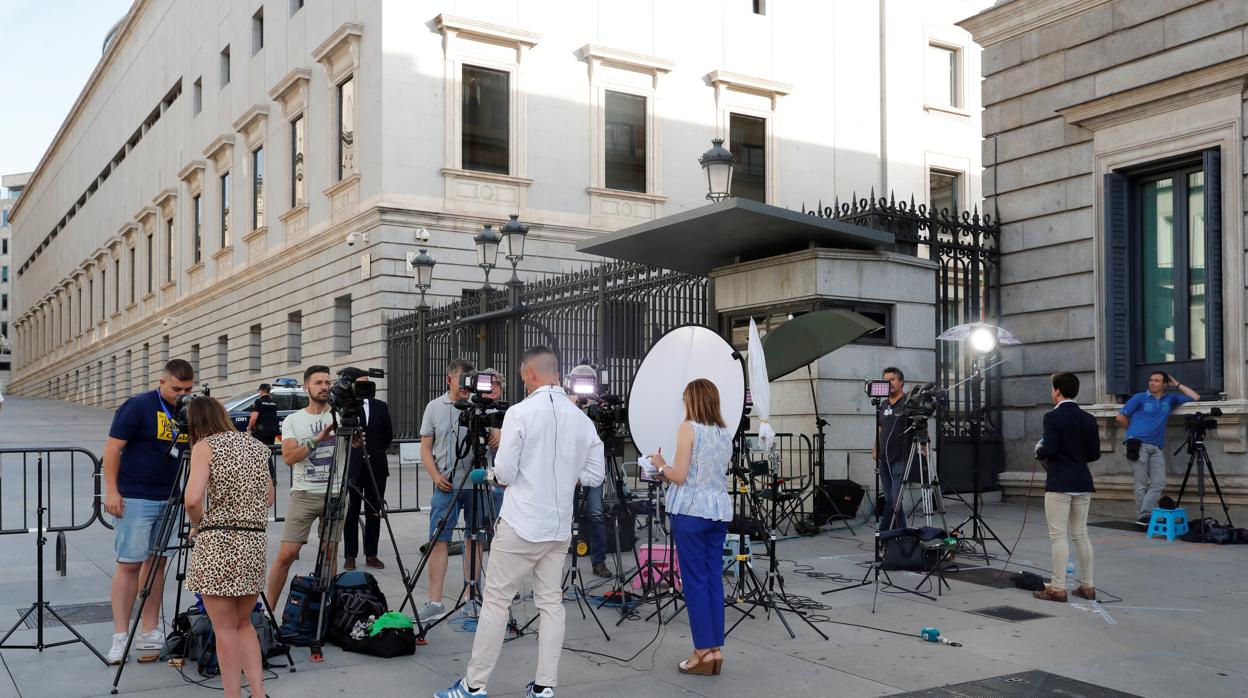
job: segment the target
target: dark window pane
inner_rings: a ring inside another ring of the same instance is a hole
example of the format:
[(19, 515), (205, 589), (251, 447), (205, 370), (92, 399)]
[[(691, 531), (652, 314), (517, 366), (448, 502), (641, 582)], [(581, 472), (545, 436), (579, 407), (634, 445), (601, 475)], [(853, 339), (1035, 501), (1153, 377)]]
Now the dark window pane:
[(193, 199), (193, 209), (192, 213), (193, 223), (193, 264), (199, 264), (202, 260), (203, 245), (202, 236), (202, 200), (200, 195), (196, 195)]
[(1143, 330), (1143, 360), (1147, 363), (1171, 362), (1176, 359), (1175, 287), (1174, 212), (1173, 179), (1144, 182), (1141, 188), (1141, 239)]
[(1206, 303), (1206, 271), (1204, 195), (1205, 172), (1196, 172), (1188, 175), (1188, 288), (1189, 358), (1195, 360), (1205, 359), (1207, 348)]
[(605, 102), (605, 126), (604, 131), (605, 153), (605, 187), (611, 189), (638, 192), (646, 192), (646, 169), (647, 145), (646, 122), (646, 97), (607, 91)]
[(220, 177), (221, 197), (221, 242), (220, 247), (223, 249), (231, 245), (230, 212), (230, 175), (227, 173)]
[(252, 189), (253, 201), (253, 214), (252, 229), (258, 229), (265, 226), (264, 187), (264, 148), (259, 148), (253, 152), (253, 185)]
[(355, 173), (356, 169), (354, 157), (354, 83), (353, 78), (344, 82), (339, 86), (338, 115), (339, 146), (338, 179), (342, 179)]
[(730, 118), (729, 146), (734, 158), (734, 165), (731, 192), (732, 196), (750, 199), (765, 203), (766, 195), (766, 119), (733, 113)]
[(465, 65), (462, 74), (463, 89), (462, 110), (462, 169), (503, 174), (509, 174), (509, 76), (507, 72)]
[(305, 199), (304, 164), (304, 147), (305, 143), (304, 128), (304, 119), (301, 115), (293, 121), (291, 126), (292, 150), (291, 175), (292, 185), (291, 208), (295, 207), (303, 203)]
[(931, 171), (929, 175), (929, 190), (930, 210), (935, 211), (946, 211), (951, 214), (957, 212), (958, 208), (959, 182), (959, 176), (954, 173)]

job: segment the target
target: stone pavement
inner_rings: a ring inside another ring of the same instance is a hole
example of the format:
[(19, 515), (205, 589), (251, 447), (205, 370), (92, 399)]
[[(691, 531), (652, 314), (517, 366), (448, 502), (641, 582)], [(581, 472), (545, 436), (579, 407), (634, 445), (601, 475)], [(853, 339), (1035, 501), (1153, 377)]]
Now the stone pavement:
[[(1035, 600), (1024, 592), (956, 581), (935, 601), (880, 588), (877, 613), (871, 612), (875, 586), (822, 596), (820, 592), (862, 578), (860, 563), (872, 556), (870, 531), (859, 526), (853, 537), (842, 527), (808, 539), (786, 540), (778, 546), (787, 591), (827, 605), (815, 616), (828, 641), (790, 615), (797, 639), (790, 639), (776, 616), (747, 619), (728, 637), (723, 675), (711, 678), (681, 675), (674, 665), (689, 652), (689, 632), (683, 616), (660, 629), (655, 623), (630, 620), (615, 628), (615, 611), (599, 610), (612, 641), (568, 604), (567, 646), (632, 659), (629, 663), (565, 650), (562, 657), (559, 696), (880, 696), (1038, 669), (1128, 693), (1144, 696), (1248, 696), (1248, 645), (1242, 629), (1248, 625), (1248, 546), (1221, 547), (1143, 539), (1138, 532), (1095, 527), (1097, 583), (1105, 599), (1114, 594), (1123, 600), (1095, 607), (1086, 603), (1057, 604)], [(327, 648), (324, 664), (310, 664), (306, 650), (294, 650), (297, 674), (282, 670), (266, 685), (276, 696), (311, 695), (429, 696), (461, 675), (468, 658), (473, 634), (446, 623), (431, 631), (428, 644), (411, 657), (382, 660)], [(38, 651), (0, 649), (0, 696), (52, 697), (107, 696), (114, 674), (79, 644)], [(10, 396), (0, 412), (0, 448), (71, 443), (100, 453), (110, 415), (108, 411)], [(53, 571), (53, 545), (46, 547), (46, 598), (55, 605), (107, 601), (112, 564), (112, 533), (98, 522), (68, 535), (68, 572), (63, 578)], [(6, 628), (36, 598), (35, 536), (27, 532), (0, 536), (0, 629)], [(1013, 502), (987, 506), (986, 518), (1009, 545), (1019, 538), (1010, 571), (1025, 565), (1048, 566), (1047, 536), (1041, 508)], [(175, 668), (130, 662), (122, 676), (122, 696), (212, 696), (204, 688), (187, 685)], [(490, 689), (493, 696), (521, 696), (535, 663), (536, 641), (532, 635), (507, 643)], [(65, 463), (53, 462), (53, 521), (90, 515), (90, 476), (68, 475)], [(0, 462), (0, 531), (24, 527), (20, 462), (7, 455)], [(414, 568), (428, 527), (427, 513), (394, 514), (392, 520), (404, 562)], [(969, 612), (1006, 604), (1050, 616), (1016, 623)], [(402, 586), (392, 552), (382, 552), (388, 568), (377, 575), (393, 606), (400, 602)], [(108, 648), (111, 622), (76, 625), (102, 652)], [(924, 626), (935, 626), (963, 647), (924, 643), (916, 634)], [(894, 582), (914, 588), (920, 576), (893, 572)], [(514, 608), (521, 623), (536, 612), (529, 601)], [(455, 590), (460, 582), (458, 562), (452, 561), (447, 587)], [(10, 643), (33, 643), (35, 631), (16, 631)], [(413, 471), (405, 471), (407, 506), (415, 496)], [(174, 587), (168, 584), (165, 597), (165, 614), (174, 613)], [(69, 633), (58, 627), (47, 630), (47, 641), (63, 640)], [(950, 523), (960, 521), (966, 510), (951, 503)], [(314, 557), (309, 549), (295, 570), (306, 570)], [(279, 526), (270, 526), (271, 551), (275, 551)], [(25, 486), (33, 516), (33, 480)], [(70, 482), (75, 485), (74, 508), (67, 505)], [(845, 580), (814, 579), (801, 571)], [(727, 613), (729, 625), (740, 615), (731, 609)]]

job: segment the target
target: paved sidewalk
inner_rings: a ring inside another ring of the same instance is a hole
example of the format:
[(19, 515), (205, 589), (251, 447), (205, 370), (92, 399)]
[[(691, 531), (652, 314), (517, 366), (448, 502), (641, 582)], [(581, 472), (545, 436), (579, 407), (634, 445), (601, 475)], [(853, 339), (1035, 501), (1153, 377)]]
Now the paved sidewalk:
[[(1095, 527), (1097, 586), (1123, 601), (1103, 604), (1041, 602), (1024, 592), (951, 580), (951, 588), (934, 601), (871, 586), (823, 596), (820, 592), (860, 579), (872, 549), (870, 530), (859, 526), (854, 537), (842, 527), (813, 538), (788, 540), (778, 546), (786, 590), (827, 606), (814, 612), (817, 626), (830, 636), (826, 642), (800, 620), (788, 617), (798, 638), (791, 640), (774, 614), (745, 620), (728, 639), (722, 676), (709, 678), (681, 675), (675, 666), (691, 645), (684, 615), (660, 629), (655, 623), (630, 620), (617, 627), (613, 610), (598, 611), (612, 639), (607, 643), (592, 619), (582, 619), (573, 602), (568, 608), (567, 646), (633, 659), (630, 663), (564, 651), (558, 696), (858, 696), (889, 695), (1038, 669), (1122, 692), (1144, 696), (1248, 696), (1248, 640), (1248, 546), (1219, 547), (1144, 539), (1138, 531)], [(473, 635), (444, 623), (412, 657), (384, 660), (327, 649), (324, 664), (310, 664), (306, 650), (294, 650), (297, 674), (282, 670), (266, 685), (278, 696), (312, 695), (428, 696), (463, 674)], [(79, 644), (44, 651), (0, 649), (0, 696), (71, 698), (108, 695), (114, 674)], [(102, 410), (8, 396), (0, 416), (0, 448), (57, 444), (79, 445), (99, 454), (111, 414)], [(54, 572), (54, 545), (46, 546), (45, 595), (54, 605), (106, 601), (112, 568), (112, 533), (99, 523), (68, 535), (68, 575)], [(0, 536), (0, 632), (36, 599), (35, 536), (22, 533)], [(988, 506), (985, 516), (1014, 551), (1011, 573), (1023, 565), (1049, 566), (1043, 509), (1014, 502)], [(208, 696), (204, 688), (187, 685), (174, 668), (131, 662), (122, 675), (122, 696)], [(490, 689), (492, 696), (521, 696), (537, 658), (534, 635), (507, 643)], [(20, 464), (5, 457), (0, 468), (0, 529), (18, 528), (23, 506)], [(54, 519), (90, 509), (89, 479), (61, 477), (54, 462)], [(428, 513), (395, 514), (391, 519), (405, 564), (414, 568), (428, 528)], [(383, 533), (384, 570), (377, 575), (393, 607), (401, 602), (401, 583), (394, 556)], [(1005, 604), (1048, 616), (1012, 623), (971, 612)], [(111, 621), (75, 626), (103, 652), (110, 641)], [(916, 634), (924, 626), (935, 626), (963, 647), (924, 643)], [(446, 587), (455, 591), (461, 582), (459, 563), (453, 560)], [(892, 573), (894, 582), (913, 588), (921, 577), (910, 573)], [(530, 602), (515, 607), (521, 624), (536, 612)], [(18, 630), (10, 643), (33, 643), (34, 630)], [(165, 597), (165, 614), (174, 614), (174, 584), (168, 584)], [(307, 549), (295, 571), (307, 571), (315, 554)], [(951, 503), (950, 524), (960, 521), (966, 510)], [(48, 642), (69, 637), (62, 628), (50, 628)], [(276, 551), (279, 526), (270, 526), (270, 551)], [(69, 510), (66, 486), (71, 481), (78, 486)], [(814, 579), (801, 571), (844, 580)], [(729, 626), (741, 615), (729, 609)], [(870, 612), (876, 590), (879, 610)], [(415, 596), (423, 604), (423, 583)]]

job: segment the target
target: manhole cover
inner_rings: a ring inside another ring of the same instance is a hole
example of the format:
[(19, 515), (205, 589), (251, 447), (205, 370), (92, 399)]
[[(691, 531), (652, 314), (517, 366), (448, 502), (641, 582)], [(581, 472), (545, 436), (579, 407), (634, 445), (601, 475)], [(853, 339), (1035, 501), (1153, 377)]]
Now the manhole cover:
[[(64, 604), (52, 605), (56, 612), (72, 625), (98, 623), (112, 620), (111, 603), (106, 601), (74, 604)], [(24, 625), (29, 629), (37, 629), (37, 619), (38, 609), (25, 618)], [(56, 617), (45, 611), (44, 616), (44, 626), (49, 627), (62, 625)], [(17, 609), (19, 616), (27, 611), (29, 607)]]
[(967, 611), (970, 613), (1012, 622), (1017, 622), (1052, 617), (1051, 615), (1031, 611), (1017, 607), (1011, 606), (999, 606)]
[(1122, 692), (1042, 671), (1030, 671), (1022, 673), (927, 689), (895, 695), (899, 697), (934, 697), (957, 696), (961, 698), (1004, 698), (1018, 696), (1033, 698), (1048, 696), (1060, 696), (1064, 698), (1140, 698), (1134, 694)]

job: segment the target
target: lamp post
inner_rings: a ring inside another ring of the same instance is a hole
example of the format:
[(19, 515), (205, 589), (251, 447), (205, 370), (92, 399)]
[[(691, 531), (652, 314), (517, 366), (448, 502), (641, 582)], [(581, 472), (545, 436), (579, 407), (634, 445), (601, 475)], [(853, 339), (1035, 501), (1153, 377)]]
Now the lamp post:
[[(521, 316), (519, 312), (521, 303), (520, 294), (523, 284), (517, 273), (518, 262), (524, 257), (524, 247), (529, 227), (518, 220), (518, 214), (511, 214), (508, 221), (501, 228), (504, 245), (505, 258), (511, 263), (512, 275), (508, 283), (510, 307), (512, 311), (508, 321), (509, 369), (514, 371), (518, 366), (521, 347), (523, 341)], [(507, 397), (515, 400), (520, 395), (517, 388), (513, 384), (513, 393)]]
[(426, 299), (426, 295), (432, 284), (433, 271), (437, 261), (427, 252), (427, 248), (421, 248), (418, 253), (407, 253), (407, 263), (409, 271), (413, 274), (416, 287), (421, 295), (417, 308), (418, 314), (417, 325), (418, 335), (415, 349), (416, 355), (416, 397), (413, 409), (418, 409), (421, 402), (425, 399), (427, 394), (428, 356), (426, 344), (426, 336), (429, 306)]
[(507, 285), (516, 288), (522, 283), (518, 277), (517, 270), (518, 263), (524, 256), (524, 246), (529, 227), (518, 220), (518, 214), (511, 214), (508, 221), (502, 227), (500, 231), (504, 242), (504, 256), (511, 265), (513, 274)]
[(706, 198), (714, 202), (722, 201), (730, 196), (733, 171), (733, 154), (723, 146), (724, 139), (715, 137), (712, 141), (713, 146), (699, 157), (699, 161), (707, 178), (708, 191)]
[(415, 285), (421, 296), (417, 309), (426, 311), (429, 307), (426, 301), (426, 293), (431, 287), (433, 271), (437, 261), (429, 255), (426, 248), (421, 248), (418, 254), (409, 255), (408, 265), (415, 278)]
[(478, 264), (484, 271), (485, 279), (482, 291), (487, 292), (491, 289), (488, 278), (490, 272), (496, 265), (497, 254), (499, 246), (502, 241), (502, 236), (494, 230), (491, 224), (484, 224), (482, 231), (473, 238), (478, 257)]

